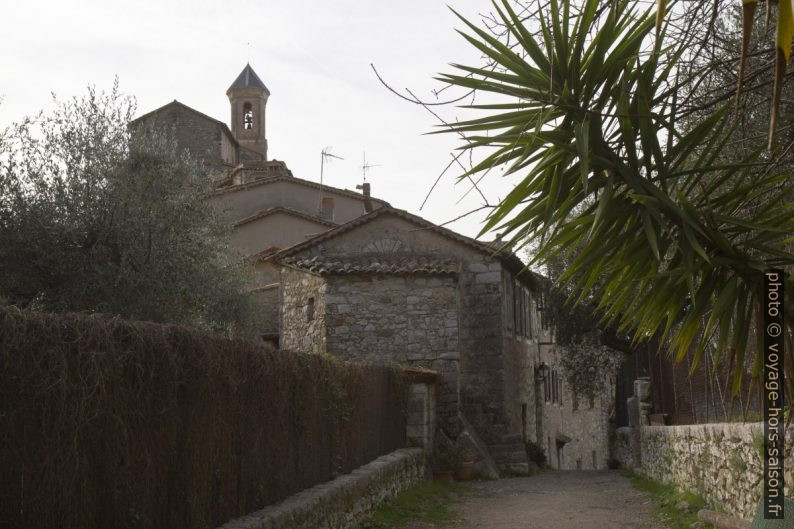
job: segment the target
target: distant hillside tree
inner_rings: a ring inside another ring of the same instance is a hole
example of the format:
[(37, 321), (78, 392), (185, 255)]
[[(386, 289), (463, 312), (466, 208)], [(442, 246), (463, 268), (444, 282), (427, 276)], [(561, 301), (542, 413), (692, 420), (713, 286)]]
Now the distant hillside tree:
[(55, 109), (10, 126), (0, 136), (0, 298), (22, 307), (51, 311), (81, 311), (117, 314), (126, 317), (163, 322), (183, 323), (216, 330), (247, 332), (253, 311), (246, 285), (244, 268), (234, 264), (226, 243), (225, 230), (210, 207), (201, 200), (211, 184), (196, 163), (167, 134), (150, 131), (131, 132), (128, 125), (135, 112), (135, 99), (120, 94), (117, 81), (110, 92), (98, 92), (90, 86), (86, 95), (66, 101), (54, 99)]

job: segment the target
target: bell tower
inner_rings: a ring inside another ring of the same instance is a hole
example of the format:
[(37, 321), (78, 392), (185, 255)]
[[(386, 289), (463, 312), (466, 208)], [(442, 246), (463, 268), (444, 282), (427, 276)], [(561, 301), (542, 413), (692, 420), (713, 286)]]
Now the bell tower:
[(267, 160), (267, 146), (265, 122), (265, 115), (266, 105), (270, 92), (248, 63), (226, 92), (231, 104), (231, 130), (235, 138), (241, 146), (261, 155), (263, 160)]

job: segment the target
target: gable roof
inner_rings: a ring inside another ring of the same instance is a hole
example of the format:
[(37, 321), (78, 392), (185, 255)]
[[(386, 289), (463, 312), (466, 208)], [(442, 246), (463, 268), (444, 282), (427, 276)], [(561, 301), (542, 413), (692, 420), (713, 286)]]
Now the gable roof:
[(402, 275), (407, 274), (456, 274), (460, 271), (461, 263), (453, 259), (441, 259), (430, 257), (410, 255), (400, 256), (378, 256), (375, 260), (364, 257), (340, 258), (319, 256), (310, 258), (292, 257), (286, 257), (280, 261), (287, 265), (319, 275), (376, 274)]
[[(357, 199), (363, 202), (365, 198), (363, 194), (353, 191), (329, 186), (315, 182), (295, 177), (291, 175), (279, 175), (257, 178), (251, 181), (245, 183), (223, 187), (216, 190), (209, 194), (208, 197), (216, 196), (245, 190), (260, 186), (283, 181), (294, 183), (308, 187), (322, 190), (326, 192)], [(377, 203), (383, 206), (389, 206), (388, 202), (374, 197), (370, 197), (373, 203)], [(247, 171), (248, 174), (253, 174), (258, 172), (257, 171)]]
[(232, 84), (227, 90), (227, 96), (233, 89), (246, 88), (257, 88), (262, 90), (269, 95), (269, 91), (250, 65), (248, 62), (244, 68)]
[(523, 262), (511, 251), (501, 251), (490, 243), (481, 242), (438, 225), (405, 211), (388, 206), (384, 206), (303, 242), (294, 245), (266, 258), (281, 262), (288, 263), (290, 257), (313, 246), (351, 231), (378, 218), (389, 216), (400, 218), (427, 230), (467, 246), (484, 254), (499, 260), (505, 267), (531, 286), (536, 287), (543, 287), (547, 280), (542, 276), (526, 268)]
[(330, 227), (335, 227), (339, 225), (335, 222), (300, 211), (280, 206), (265, 209), (237, 221), (233, 225), (234, 228), (244, 225), (277, 213), (281, 213), (289, 215)]
[(223, 122), (205, 114), (175, 99), (175, 100), (147, 113), (142, 115), (134, 119), (129, 123), (134, 124), (143, 121), (171, 107), (175, 107), (186, 110), (195, 114), (202, 118), (220, 126), (223, 131), (229, 138), (235, 146), (240, 146), (228, 126)]

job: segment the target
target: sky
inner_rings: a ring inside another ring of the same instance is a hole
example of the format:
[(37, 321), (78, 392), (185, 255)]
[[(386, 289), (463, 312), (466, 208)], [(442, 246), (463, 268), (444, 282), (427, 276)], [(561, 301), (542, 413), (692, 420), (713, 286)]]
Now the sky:
[[(324, 183), (353, 190), (363, 180), (363, 155), (372, 167), (367, 173), (373, 195), (436, 223), (446, 223), (483, 205), (485, 200), (464, 181), (457, 184), (460, 167), (451, 167), (419, 210), (435, 180), (451, 161), (460, 139), (451, 134), (428, 135), (440, 122), (423, 107), (406, 102), (387, 90), (376, 77), (370, 64), (397, 90), (409, 89), (422, 99), (436, 101), (433, 91), (444, 86), (432, 78), (439, 73), (453, 71), (450, 63), (481, 65), (481, 55), (455, 31), (464, 25), (449, 8), (474, 21), (490, 9), (489, 0), (404, 0), (400, 2), (351, 0), (225, 0), (141, 0), (134, 2), (109, 0), (25, 1), (0, 0), (0, 129), (51, 104), (51, 92), (63, 99), (84, 93), (88, 84), (109, 90), (116, 75), (123, 92), (136, 96), (139, 116), (175, 99), (228, 124), (230, 111), (225, 91), (248, 61), (270, 90), (266, 120), (270, 158), (283, 160), (297, 177), (319, 182), (322, 148), (344, 158), (325, 164)], [(493, 172), (479, 186), (488, 203), (498, 202), (516, 182)], [(471, 237), (478, 234), (485, 214), (481, 211), (446, 225)], [(446, 119), (465, 119), (467, 111), (451, 107), (433, 107)]]

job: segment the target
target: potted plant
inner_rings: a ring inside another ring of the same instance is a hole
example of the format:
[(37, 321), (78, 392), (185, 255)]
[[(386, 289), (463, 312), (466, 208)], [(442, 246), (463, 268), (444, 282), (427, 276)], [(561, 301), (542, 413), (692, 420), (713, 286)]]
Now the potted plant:
[(448, 482), (452, 482), (454, 470), (457, 468), (460, 461), (460, 449), (453, 443), (445, 439), (444, 441), (437, 444), (431, 457), (431, 461), (434, 477), (437, 481)]
[(463, 481), (470, 480), (473, 478), (473, 470), (475, 459), (475, 454), (470, 446), (464, 446), (460, 452), (460, 459), (457, 467), (456, 478)]

